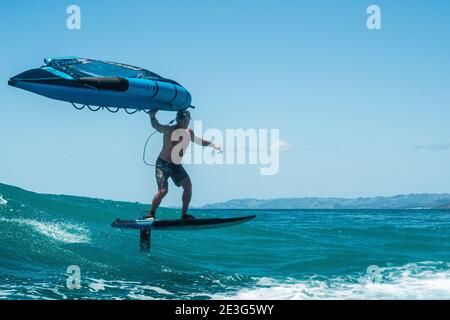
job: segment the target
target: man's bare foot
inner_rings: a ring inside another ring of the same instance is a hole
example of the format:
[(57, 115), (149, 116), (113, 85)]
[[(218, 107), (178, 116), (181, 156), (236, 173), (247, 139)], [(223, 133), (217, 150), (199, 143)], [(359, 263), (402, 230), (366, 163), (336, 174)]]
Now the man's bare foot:
[(182, 217), (182, 219), (197, 219), (195, 217), (189, 214), (183, 214)]
[(155, 219), (155, 212), (149, 211), (148, 210), (144, 216), (142, 216), (143, 221), (144, 220), (150, 220)]

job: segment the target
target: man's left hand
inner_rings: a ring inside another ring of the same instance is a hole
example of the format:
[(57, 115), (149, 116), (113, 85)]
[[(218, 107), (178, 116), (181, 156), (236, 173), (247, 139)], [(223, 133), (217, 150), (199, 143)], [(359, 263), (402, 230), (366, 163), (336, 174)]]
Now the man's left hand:
[(220, 153), (218, 154), (222, 154), (223, 151), (221, 146), (217, 144), (213, 144), (212, 146), (214, 149), (215, 150), (218, 152)]

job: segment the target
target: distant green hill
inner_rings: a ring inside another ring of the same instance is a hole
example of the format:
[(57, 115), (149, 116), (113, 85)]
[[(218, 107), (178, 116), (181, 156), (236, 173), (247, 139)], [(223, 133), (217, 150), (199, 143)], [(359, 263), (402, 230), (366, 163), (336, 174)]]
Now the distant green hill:
[(248, 198), (244, 199), (237, 199), (219, 203), (208, 204), (202, 207), (205, 209), (414, 209), (423, 208), (427, 209), (438, 208), (443, 209), (450, 208), (450, 194), (409, 194), (407, 195), (399, 195), (387, 197), (370, 197), (350, 199), (343, 198), (321, 197), (282, 198), (265, 200)]

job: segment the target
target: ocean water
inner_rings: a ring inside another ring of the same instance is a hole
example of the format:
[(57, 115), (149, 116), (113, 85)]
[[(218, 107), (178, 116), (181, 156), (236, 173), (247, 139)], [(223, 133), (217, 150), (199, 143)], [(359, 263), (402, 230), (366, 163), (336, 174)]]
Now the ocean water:
[[(139, 251), (138, 231), (111, 229), (110, 224), (116, 217), (134, 218), (147, 207), (141, 204), (108, 201), (95, 199), (36, 194), (13, 187), (0, 184), (0, 299), (450, 299), (450, 210), (238, 210), (191, 210), (199, 217), (257, 214), (257, 220), (229, 228), (195, 231), (154, 231), (152, 237), (152, 250), (150, 256)], [(71, 289), (66, 285), (72, 283), (67, 268), (73, 265), (80, 267), (80, 289)], [(173, 209), (161, 209), (158, 217), (177, 218), (180, 211)]]

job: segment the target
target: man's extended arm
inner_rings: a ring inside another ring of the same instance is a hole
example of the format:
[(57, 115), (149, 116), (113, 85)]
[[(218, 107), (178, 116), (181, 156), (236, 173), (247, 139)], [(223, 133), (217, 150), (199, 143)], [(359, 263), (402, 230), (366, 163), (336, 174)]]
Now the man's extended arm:
[(222, 151), (222, 149), (220, 145), (217, 145), (212, 142), (197, 136), (195, 134), (193, 130), (189, 128), (188, 130), (190, 134), (191, 138), (191, 141), (197, 144), (205, 147), (209, 146), (213, 148), (221, 153)]

